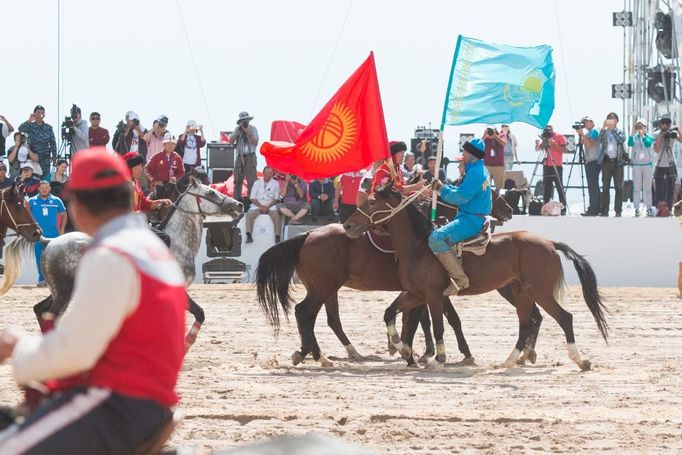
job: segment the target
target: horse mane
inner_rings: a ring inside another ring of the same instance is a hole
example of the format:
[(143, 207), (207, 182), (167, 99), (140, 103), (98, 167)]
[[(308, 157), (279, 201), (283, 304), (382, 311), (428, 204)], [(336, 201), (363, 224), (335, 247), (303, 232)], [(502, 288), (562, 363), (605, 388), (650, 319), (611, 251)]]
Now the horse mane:
[[(423, 240), (428, 239), (433, 229), (433, 225), (428, 217), (421, 211), (416, 203), (412, 201), (406, 208), (407, 214), (414, 231), (418, 238)], [(401, 193), (394, 188), (391, 184), (377, 187), (375, 194), (401, 199), (402, 197)]]

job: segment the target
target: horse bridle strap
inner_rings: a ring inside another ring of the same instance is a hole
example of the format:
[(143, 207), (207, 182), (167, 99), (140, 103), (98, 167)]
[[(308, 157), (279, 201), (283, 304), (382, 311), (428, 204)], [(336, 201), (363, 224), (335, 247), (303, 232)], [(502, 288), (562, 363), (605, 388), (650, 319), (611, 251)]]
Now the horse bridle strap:
[[(375, 211), (370, 214), (368, 214), (359, 207), (357, 209), (358, 212), (367, 217), (371, 224), (372, 225), (377, 225), (386, 222), (410, 204), (430, 188), (430, 186), (426, 186), (407, 197), (403, 197), (400, 203), (394, 207), (387, 203), (389, 209), (379, 210)], [(387, 213), (387, 215), (378, 220), (374, 220), (375, 215), (384, 214), (382, 213)]]
[(5, 194), (3, 191), (0, 202), (0, 216), (2, 215), (3, 211), (5, 211), (14, 225), (13, 230), (18, 231), (19, 228), (26, 226), (35, 226), (36, 224), (35, 222), (31, 223), (17, 223), (12, 214), (5, 199)]
[[(207, 213), (201, 209), (201, 198), (217, 205), (214, 201), (203, 195), (196, 193), (190, 192), (188, 187), (186, 191), (181, 194), (175, 202), (171, 204), (173, 208), (187, 214), (195, 215), (199, 215), (203, 217), (213, 215), (217, 215), (223, 213), (219, 211), (214, 213)], [(196, 198), (197, 206), (197, 211), (188, 210), (183, 208), (179, 206), (179, 203), (185, 195), (193, 196)], [(168, 217), (172, 216), (170, 213)]]

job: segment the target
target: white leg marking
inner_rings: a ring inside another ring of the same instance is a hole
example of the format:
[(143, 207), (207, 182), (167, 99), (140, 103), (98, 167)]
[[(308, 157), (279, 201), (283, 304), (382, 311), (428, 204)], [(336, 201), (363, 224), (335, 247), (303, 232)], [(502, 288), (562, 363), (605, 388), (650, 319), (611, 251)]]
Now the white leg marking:
[(362, 360), (362, 357), (354, 347), (352, 344), (348, 344), (350, 345), (345, 346), (345, 348), (347, 352), (348, 358), (354, 360)]
[(516, 366), (517, 359), (518, 359), (521, 353), (522, 352), (515, 348), (504, 363), (503, 362), (503, 367), (508, 368), (512, 368)]

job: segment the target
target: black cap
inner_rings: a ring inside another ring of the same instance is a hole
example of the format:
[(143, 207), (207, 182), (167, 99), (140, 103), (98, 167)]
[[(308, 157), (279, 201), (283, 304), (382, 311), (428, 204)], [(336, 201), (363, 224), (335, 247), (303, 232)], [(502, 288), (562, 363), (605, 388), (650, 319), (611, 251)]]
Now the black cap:
[(45, 108), (41, 105), (36, 105), (34, 109), (33, 113), (38, 112), (36, 111), (41, 110), (45, 111)]
[(390, 147), (390, 151), (392, 155), (398, 153), (402, 151), (407, 151), (407, 147), (405, 143), (406, 142), (398, 141), (393, 141), (389, 143)]

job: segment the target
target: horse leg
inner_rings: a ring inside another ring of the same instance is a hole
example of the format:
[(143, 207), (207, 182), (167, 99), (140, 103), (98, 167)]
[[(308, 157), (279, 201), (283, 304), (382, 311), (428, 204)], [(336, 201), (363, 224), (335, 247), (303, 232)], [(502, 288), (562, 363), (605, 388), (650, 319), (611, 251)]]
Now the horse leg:
[(443, 303), (443, 297), (441, 293), (432, 292), (428, 295), (426, 300), (431, 317), (433, 326), (433, 332), (436, 343), (436, 356), (434, 360), (426, 365), (427, 368), (432, 369), (439, 369), (444, 367), (446, 360), (446, 356), (444, 344)]
[(295, 306), (295, 314), (299, 335), (301, 339), (301, 346), (300, 351), (295, 351), (292, 357), (292, 362), (294, 366), (302, 362), (312, 349), (309, 344), (309, 339), (307, 331), (307, 315), (310, 296), (307, 294), (303, 301)]
[(194, 316), (195, 320), (187, 335), (185, 339), (185, 352), (187, 352), (194, 343), (203, 324), (205, 320), (205, 314), (203, 309), (191, 298), (187, 292), (186, 293), (188, 304), (188, 311)]
[[(389, 324), (393, 324), (393, 328), (395, 329), (396, 318), (398, 311), (398, 307), (401, 301), (401, 295), (406, 294), (403, 290), (385, 311), (384, 316), (384, 320), (387, 326), (387, 331), (389, 328)], [(388, 343), (387, 344), (387, 348), (391, 356), (395, 354), (397, 350), (392, 341), (392, 335), (387, 334)]]
[(401, 334), (401, 340), (411, 349), (410, 356), (406, 359), (408, 362), (408, 367), (417, 367), (417, 364), (414, 360), (413, 352), (412, 348), (415, 334), (423, 314), (425, 310), (424, 306), (412, 309), (412, 310), (403, 312), (403, 322)]
[[(322, 306), (325, 299), (314, 298), (309, 295), (295, 307), (295, 313), (302, 341), (301, 351), (294, 353), (292, 360), (295, 364), (299, 363), (308, 353), (312, 352), (313, 359), (320, 362), (323, 367), (330, 367), (334, 365), (321, 353), (314, 333), (314, 329), (316, 318)], [(300, 354), (300, 359), (296, 357)]]
[(465, 338), (462, 330), (461, 321), (451, 301), (447, 296), (443, 300), (443, 305), (444, 313), (450, 325), (454, 330), (457, 340), (459, 350), (465, 357), (462, 363), (465, 365), (471, 366), (475, 365), (474, 359), (468, 346), (468, 344)]
[(527, 292), (519, 287), (513, 287), (514, 294), (513, 299), (514, 299), (519, 325), (519, 331), (517, 341), (514, 350), (500, 367), (511, 368), (517, 366), (521, 353), (526, 347), (526, 342), (531, 331), (530, 319), (532, 306), (534, 305), (534, 301)]
[(435, 355), (435, 345), (431, 330), (431, 322), (428, 311), (426, 305), (421, 306), (423, 307), (412, 310), (421, 313), (421, 316), (419, 320), (420, 325), (424, 333), (426, 348), (425, 346), (425, 351), (421, 358), (431, 357)]
[[(534, 364), (537, 357), (535, 346), (539, 332), (542, 316), (537, 306), (533, 302), (530, 319), (531, 330), (522, 353), (518, 360), (518, 365), (523, 365), (527, 360)], [(498, 293), (509, 302), (512, 306), (517, 307), (515, 295), (521, 292), (521, 287), (520, 283), (512, 283), (498, 289)]]
[(389, 338), (389, 345), (394, 347), (401, 354), (402, 358), (409, 362), (412, 357), (412, 348), (402, 342), (395, 325), (396, 313), (397, 310), (401, 310), (405, 311), (419, 305), (418, 300), (412, 295), (406, 292), (402, 292), (386, 310), (385, 309), (384, 319), (387, 329), (387, 334)]
[(362, 356), (357, 351), (351, 343), (343, 330), (339, 315), (338, 300), (338, 290), (325, 302), (325, 308), (327, 316), (327, 324), (333, 331), (346, 350), (349, 359), (359, 361), (363, 360)]
[(402, 341), (410, 340), (408, 347), (413, 348), (413, 342), (417, 327), (421, 324), (425, 336), (426, 348), (424, 354), (419, 357), (418, 363), (425, 364), (429, 357), (435, 356), (435, 346), (431, 332), (431, 325), (426, 304), (403, 313), (401, 336)]
[(568, 355), (571, 360), (577, 364), (582, 371), (586, 371), (591, 369), (591, 362), (587, 359), (583, 359), (575, 343), (572, 319), (572, 314), (562, 308), (554, 296), (553, 291), (546, 291), (542, 293), (536, 293), (535, 298), (536, 302), (552, 317), (556, 320), (565, 333), (567, 343)]
[(52, 329), (54, 322), (54, 314), (50, 311), (53, 303), (53, 299), (52, 295), (50, 295), (33, 306), (33, 310), (37, 318), (38, 322), (40, 328), (42, 333), (46, 333), (48, 331)]

